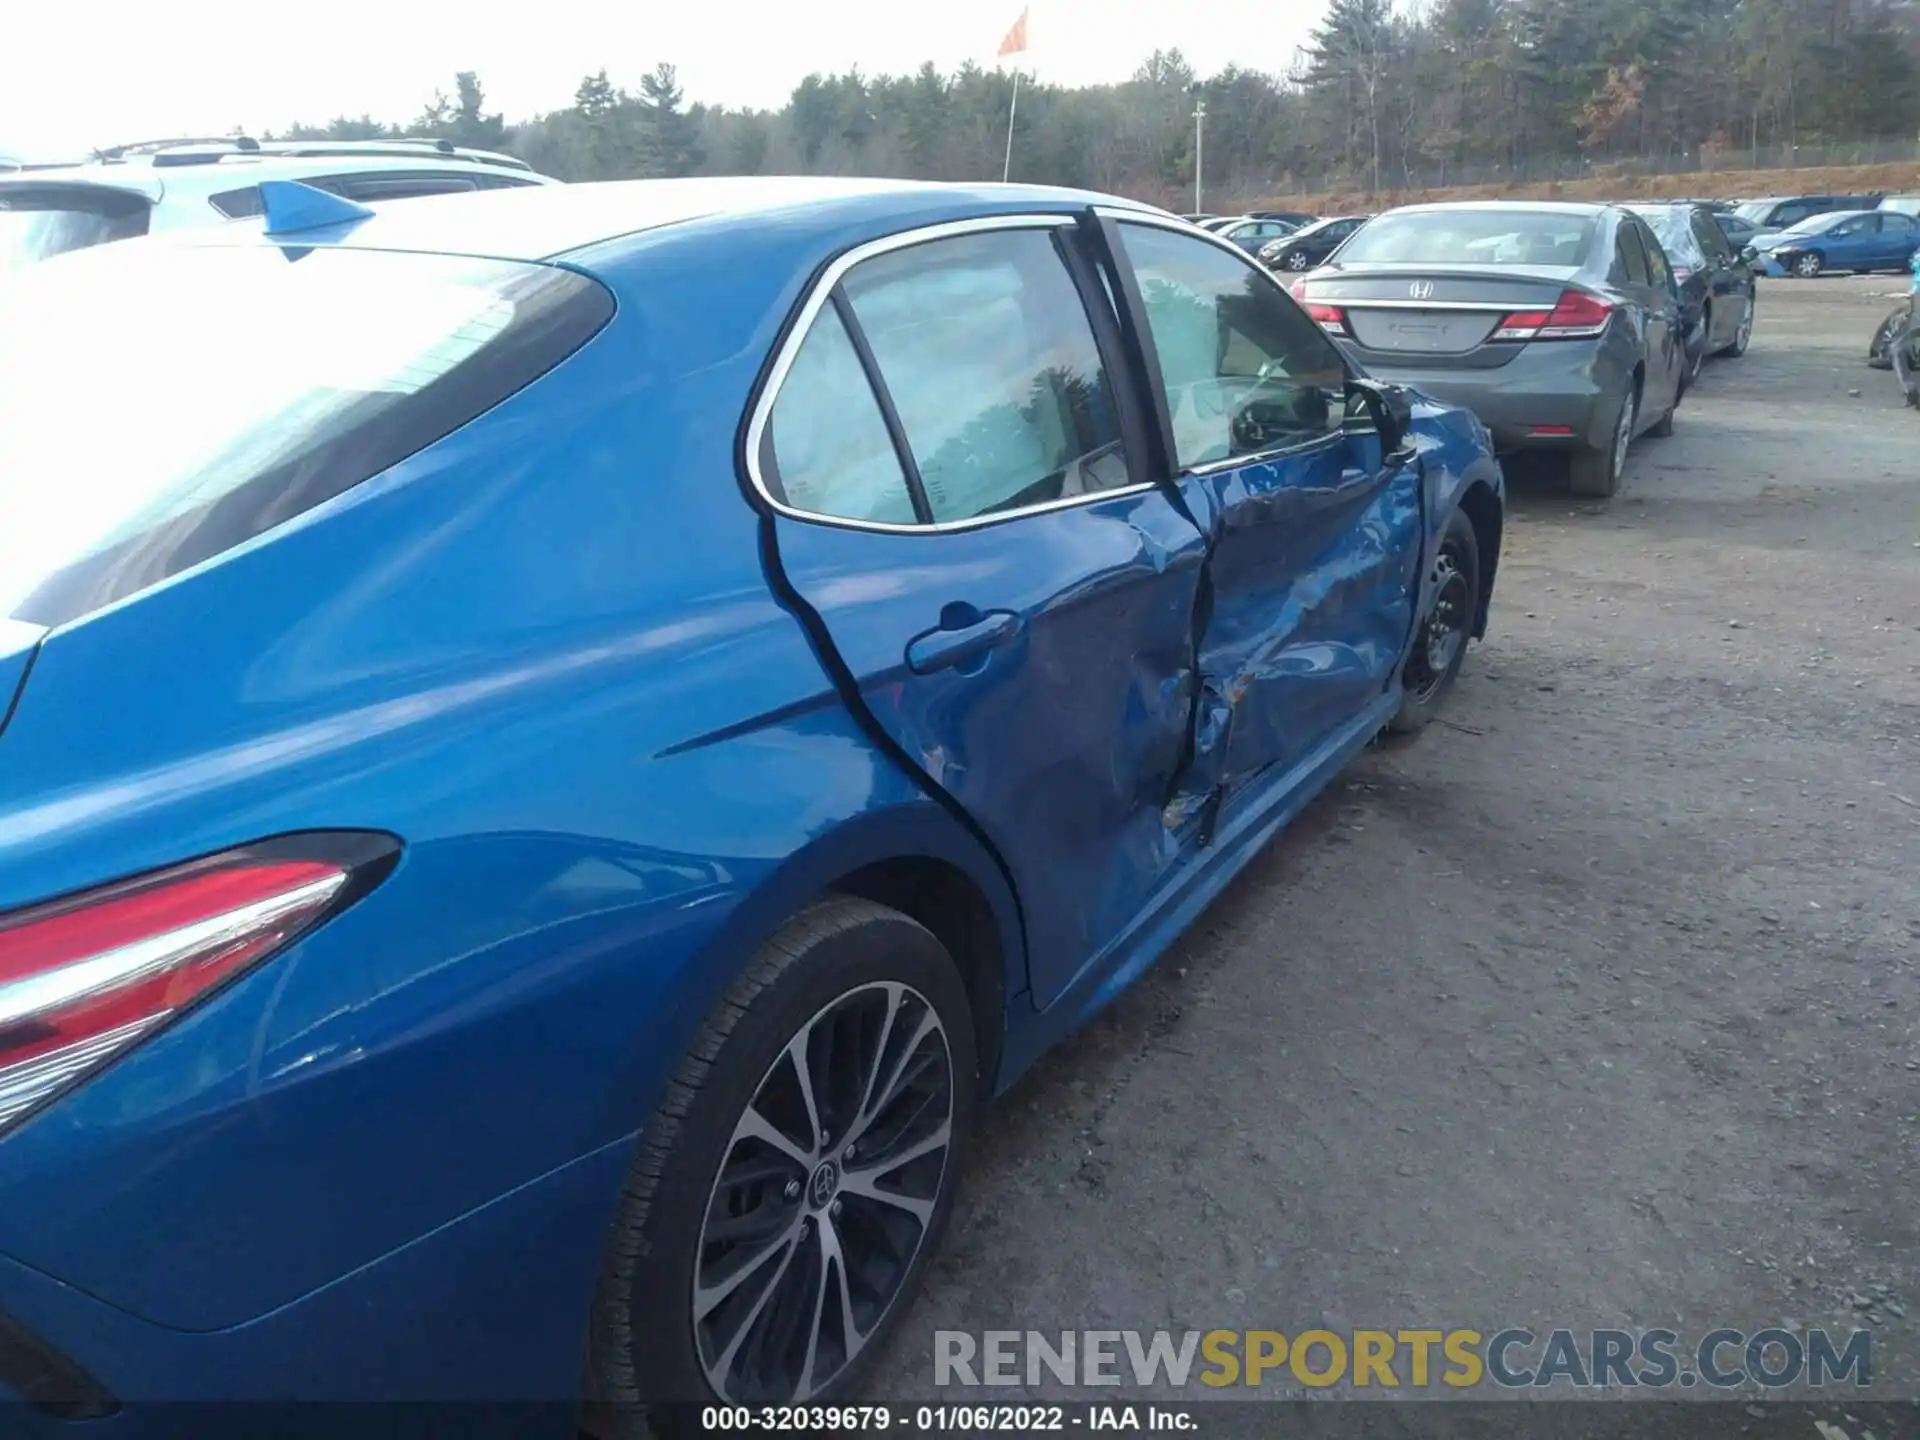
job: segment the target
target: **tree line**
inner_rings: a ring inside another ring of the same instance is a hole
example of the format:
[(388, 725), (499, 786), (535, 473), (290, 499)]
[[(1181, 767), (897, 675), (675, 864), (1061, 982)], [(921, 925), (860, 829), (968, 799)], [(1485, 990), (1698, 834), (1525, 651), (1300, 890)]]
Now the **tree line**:
[[(1013, 136), (1013, 178), (1099, 189), (1182, 206), (1194, 183), (1196, 99), (1206, 101), (1204, 167), (1209, 200), (1339, 188), (1368, 191), (1611, 165), (1628, 159), (1686, 161), (1664, 169), (1709, 168), (1741, 152), (1920, 137), (1920, 0), (1424, 0), (1335, 0), (1286, 75), (1235, 66), (1202, 78), (1179, 51), (1156, 51), (1122, 82), (1072, 88), (1022, 80)], [(582, 79), (569, 107), (512, 124), (488, 110), (480, 77), (465, 71), (408, 124), (346, 117), (285, 132), (287, 138), (371, 138), (420, 133), (517, 154), (538, 170), (569, 180), (722, 174), (859, 174), (952, 180), (999, 178), (1006, 142), (1012, 74), (968, 64), (947, 72), (927, 63), (912, 75), (811, 74), (779, 109), (735, 109), (687, 101), (673, 65), (661, 62), (629, 86), (605, 69)]]

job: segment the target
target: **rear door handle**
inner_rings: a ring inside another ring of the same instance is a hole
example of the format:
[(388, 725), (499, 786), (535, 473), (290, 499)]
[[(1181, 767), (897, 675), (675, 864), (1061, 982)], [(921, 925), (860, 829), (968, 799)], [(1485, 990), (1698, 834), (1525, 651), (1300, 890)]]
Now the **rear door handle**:
[(908, 668), (916, 674), (928, 674), (944, 669), (964, 666), (1014, 637), (1022, 627), (1021, 617), (1013, 611), (999, 610), (982, 612), (962, 601), (944, 607), (941, 625), (914, 637), (905, 648)]

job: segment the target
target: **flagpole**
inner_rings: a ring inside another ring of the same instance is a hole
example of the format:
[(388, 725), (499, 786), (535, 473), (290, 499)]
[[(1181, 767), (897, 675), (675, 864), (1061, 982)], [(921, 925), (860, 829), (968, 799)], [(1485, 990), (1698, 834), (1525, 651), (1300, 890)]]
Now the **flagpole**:
[(1013, 86), (1010, 100), (1009, 117), (1003, 168), (1003, 183), (1007, 183), (1010, 178), (1011, 157), (1020, 75), (1019, 69), (1015, 68), (1013, 74)]

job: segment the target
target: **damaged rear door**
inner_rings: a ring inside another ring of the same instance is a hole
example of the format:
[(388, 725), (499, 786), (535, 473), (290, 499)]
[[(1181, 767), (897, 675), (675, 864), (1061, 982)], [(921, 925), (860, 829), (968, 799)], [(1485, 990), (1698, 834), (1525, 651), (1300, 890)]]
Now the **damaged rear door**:
[(1195, 713), (1191, 763), (1180, 779), (1176, 807), (1199, 813), (1203, 841), (1214, 811), (1255, 782), (1278, 784), (1308, 774), (1323, 748), (1344, 738), (1389, 688), (1413, 630), (1422, 547), (1423, 482), (1414, 454), (1385, 455), (1336, 346), (1270, 276), (1227, 246), (1155, 220), (1115, 218), (1103, 225), (1129, 311), (1144, 318), (1151, 364), (1162, 380), (1155, 419), (1170, 443), (1178, 493), (1208, 540), (1208, 558), (1196, 615), (1195, 643), (1201, 682)]
[(1033, 998), (1044, 1004), (1137, 917), (1180, 852), (1162, 812), (1189, 760), (1193, 629), (1205, 543), (1172, 489), (1152, 475), (1139, 386), (1125, 378), (1108, 294), (1076, 238), (1072, 215), (984, 218), (895, 236), (854, 250), (825, 271), (773, 369), (745, 437), (749, 472), (770, 510), (772, 579), (805, 624), (844, 694), (890, 747), (987, 839), (1009, 870), (1024, 917)]

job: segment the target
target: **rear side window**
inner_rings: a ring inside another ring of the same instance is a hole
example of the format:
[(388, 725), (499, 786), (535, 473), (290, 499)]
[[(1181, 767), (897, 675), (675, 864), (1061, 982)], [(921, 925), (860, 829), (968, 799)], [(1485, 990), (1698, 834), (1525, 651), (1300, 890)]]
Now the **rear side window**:
[(898, 416), (935, 523), (950, 523), (1124, 486), (1129, 480), (1112, 389), (1083, 302), (1048, 229), (1021, 228), (928, 242), (876, 257), (854, 268), (842, 282)]
[(147, 233), (152, 205), (143, 197), (100, 187), (72, 186), (7, 186), (0, 189), (0, 274), (59, 254)]
[(480, 414), (542, 374), (590, 338), (613, 313), (610, 293), (584, 275), (547, 267), (461, 257), (321, 249), (112, 247), (67, 257), (0, 282), (0, 530), (0, 615), (56, 626), (124, 598), (259, 535), (389, 467)]
[(830, 303), (820, 311), (780, 386), (763, 443), (762, 476), (778, 500), (812, 515), (907, 526), (917, 522), (911, 490), (879, 405), (838, 308)]
[[(380, 172), (329, 176), (302, 177), (298, 182), (351, 199), (367, 202), (471, 191), (479, 187), (480, 177), (437, 172), (417, 173)], [(260, 215), (262, 208), (257, 184), (212, 195), (208, 203), (228, 218), (246, 218)]]
[(1629, 222), (1622, 222), (1617, 233), (1616, 262), (1625, 283), (1645, 286), (1653, 284), (1646, 252), (1636, 226)]
[(478, 187), (473, 177), (447, 174), (412, 175), (376, 174), (359, 174), (319, 179), (309, 183), (350, 199), (369, 202), (473, 191)]

